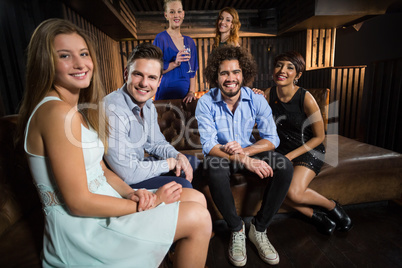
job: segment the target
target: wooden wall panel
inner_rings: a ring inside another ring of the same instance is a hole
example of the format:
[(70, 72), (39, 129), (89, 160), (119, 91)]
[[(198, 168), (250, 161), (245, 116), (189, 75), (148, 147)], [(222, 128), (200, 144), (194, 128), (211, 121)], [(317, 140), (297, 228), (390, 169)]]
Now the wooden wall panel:
[(332, 67), (334, 66), (335, 38), (336, 34), (336, 28), (331, 29), (308, 29), (306, 35), (306, 51), (305, 55), (306, 63), (306, 70), (317, 68)]
[(338, 67), (314, 69), (305, 72), (301, 78), (299, 83), (305, 88), (330, 88), (330, 97), (329, 118), (328, 133), (333, 134), (339, 134), (351, 138), (358, 139), (362, 139), (359, 135), (359, 130), (362, 126), (361, 117), (364, 80), (366, 66), (355, 66), (351, 67)]

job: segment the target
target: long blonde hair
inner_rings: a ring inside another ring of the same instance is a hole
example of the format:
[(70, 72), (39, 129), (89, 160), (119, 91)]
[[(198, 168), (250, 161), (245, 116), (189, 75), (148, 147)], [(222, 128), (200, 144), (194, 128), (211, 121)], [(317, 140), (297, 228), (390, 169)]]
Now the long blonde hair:
[(82, 29), (67, 20), (53, 18), (42, 22), (35, 30), (28, 45), (27, 52), (26, 85), (23, 100), (19, 112), (19, 116), (17, 132), (17, 142), (22, 142), (26, 125), (30, 116), (37, 105), (51, 90), (55, 90), (62, 100), (62, 97), (54, 86), (55, 74), (55, 68), (57, 57), (54, 48), (54, 40), (57, 35), (62, 34), (70, 34), (75, 33), (81, 36), (85, 41), (88, 47), (89, 53), (93, 62), (93, 74), (91, 83), (85, 90), (81, 90), (79, 97), (78, 104), (89, 104), (90, 108), (80, 110), (87, 120), (89, 124), (98, 134), (105, 146), (105, 150), (107, 150), (107, 138), (109, 134), (109, 128), (103, 105), (100, 104), (105, 95), (105, 91), (100, 76), (96, 53), (92, 40), (88, 37)]
[(221, 9), (216, 20), (215, 25), (215, 35), (213, 48), (215, 48), (219, 46), (221, 39), (221, 34), (219, 30), (219, 21), (221, 16), (223, 12), (227, 12), (228, 13), (233, 17), (233, 22), (232, 20), (233, 27), (230, 31), (230, 35), (228, 41), (226, 42), (230, 45), (235, 45), (239, 43), (239, 32), (241, 25), (241, 24), (238, 13), (234, 8), (230, 7), (226, 7), (222, 9)]

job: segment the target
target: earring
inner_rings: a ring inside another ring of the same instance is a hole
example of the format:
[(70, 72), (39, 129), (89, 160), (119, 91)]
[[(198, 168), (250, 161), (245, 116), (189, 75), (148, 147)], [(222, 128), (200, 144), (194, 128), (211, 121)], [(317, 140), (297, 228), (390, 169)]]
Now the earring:
[(293, 83), (296, 85), (298, 83), (298, 79), (295, 79)]

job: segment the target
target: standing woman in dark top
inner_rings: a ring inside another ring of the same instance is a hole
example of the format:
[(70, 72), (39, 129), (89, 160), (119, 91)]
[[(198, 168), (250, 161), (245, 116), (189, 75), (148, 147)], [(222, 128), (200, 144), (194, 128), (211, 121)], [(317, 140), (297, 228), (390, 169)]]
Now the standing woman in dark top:
[(302, 56), (297, 52), (292, 51), (281, 54), (275, 58), (273, 79), (276, 85), (265, 92), (268, 101), (272, 109), (280, 139), (280, 146), (275, 150), (286, 156), (294, 164), (294, 174), (285, 203), (310, 218), (320, 231), (330, 235), (335, 229), (347, 231), (352, 227), (352, 221), (338, 202), (330, 200), (308, 187), (310, 183), (320, 171), (325, 157), (325, 149), (323, 142), (325, 137), (324, 124), (319, 107), (312, 95), (302, 87), (296, 85), (305, 68), (305, 62)]
[(238, 12), (234, 8), (230, 7), (225, 7), (220, 11), (216, 20), (215, 27), (215, 35), (213, 48), (215, 48), (223, 45), (227, 45), (240, 46), (239, 41), (239, 32), (241, 25), (239, 18)]

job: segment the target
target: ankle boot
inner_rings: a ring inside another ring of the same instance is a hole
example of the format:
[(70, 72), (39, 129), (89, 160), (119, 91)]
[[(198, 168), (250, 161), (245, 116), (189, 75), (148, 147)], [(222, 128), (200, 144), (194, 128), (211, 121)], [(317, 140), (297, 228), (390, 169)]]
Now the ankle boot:
[(341, 205), (337, 202), (333, 200), (334, 201), (336, 205), (334, 209), (330, 210), (327, 214), (329, 218), (335, 222), (337, 226), (337, 230), (344, 231), (349, 231), (352, 227), (353, 226), (352, 222), (350, 218), (346, 213)]
[(311, 219), (312, 222), (321, 233), (329, 235), (332, 234), (335, 229), (336, 225), (337, 224), (327, 217), (327, 216), (324, 212), (320, 211), (314, 209), (313, 212)]

